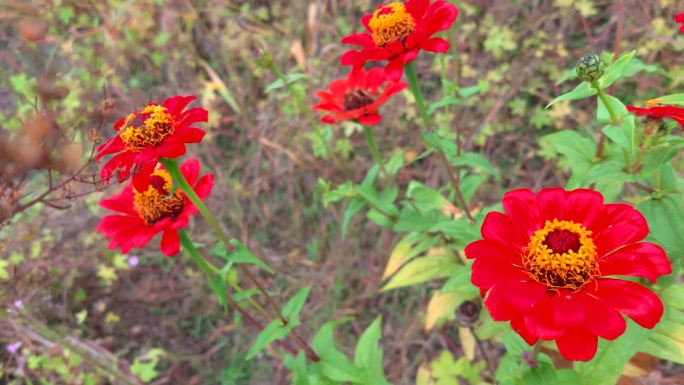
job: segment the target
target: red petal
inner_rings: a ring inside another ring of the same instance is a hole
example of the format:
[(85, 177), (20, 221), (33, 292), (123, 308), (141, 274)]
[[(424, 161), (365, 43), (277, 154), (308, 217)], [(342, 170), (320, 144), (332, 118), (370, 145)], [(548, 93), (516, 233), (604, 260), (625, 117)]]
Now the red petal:
[(385, 74), (388, 80), (393, 81), (399, 81), (403, 74), (403, 63), (400, 57), (392, 60), (386, 65), (385, 70)]
[(126, 150), (126, 147), (119, 135), (118, 135), (111, 138), (104, 143), (98, 147), (98, 153), (95, 160), (99, 161), (105, 155), (116, 153)]
[(156, 166), (156, 162), (149, 162), (144, 164), (137, 173), (133, 174), (132, 183), (134, 187), (137, 191), (142, 192), (146, 191), (149, 186), (151, 174), (154, 172)]
[(365, 62), (363, 55), (361, 55), (359, 51), (354, 50), (350, 50), (343, 54), (340, 59), (340, 65), (344, 66), (349, 65), (363, 65)]
[(450, 46), (448, 42), (442, 38), (436, 37), (428, 40), (421, 44), (420, 47), (424, 50), (430, 52), (440, 53), (444, 53), (448, 51)]
[(193, 187), (199, 175), (201, 166), (200, 167), (200, 162), (196, 159), (192, 158), (184, 162), (180, 167), (181, 172), (184, 176), (187, 182)]
[(184, 143), (200, 143), (206, 132), (198, 128), (189, 127), (184, 129), (177, 131), (173, 134), (174, 139)]
[(531, 346), (535, 344), (539, 338), (530, 333), (525, 324), (524, 320), (524, 316), (519, 316), (521, 317), (516, 318), (511, 321), (511, 328), (521, 336), (525, 341), (527, 343)]
[(542, 220), (562, 219), (565, 196), (565, 190), (558, 188), (548, 188), (540, 191), (537, 197), (540, 213)]
[(213, 189), (214, 183), (214, 176), (211, 174), (206, 174), (200, 178), (196, 185), (194, 189), (198, 196), (202, 199), (209, 195)]
[(176, 128), (181, 129), (185, 128), (195, 123), (208, 121), (208, 112), (205, 108), (196, 107), (185, 111), (178, 116), (176, 123)]
[(594, 295), (605, 304), (623, 313), (631, 318), (640, 325), (646, 328), (653, 328), (661, 319), (664, 309), (661, 300), (652, 291), (641, 285), (629, 281), (605, 278), (599, 278), (597, 282)]
[(370, 34), (364, 33), (355, 33), (357, 34), (352, 34), (344, 37), (341, 41), (342, 44), (357, 45), (364, 46), (368, 46), (372, 47), (375, 46), (374, 42)]
[(522, 262), (521, 254), (517, 251), (513, 249), (508, 245), (499, 241), (493, 240), (480, 240), (469, 243), (464, 250), (467, 259), (480, 258), (491, 258), (500, 259), (499, 263), (517, 264), (521, 266)]
[(180, 239), (177, 231), (173, 230), (165, 230), (162, 237), (161, 244), (161, 249), (163, 253), (167, 256), (172, 256), (176, 254), (180, 251)]
[(99, 202), (100, 206), (109, 210), (133, 215), (137, 215), (133, 207), (133, 200), (123, 194), (117, 194), (108, 199), (104, 199)]
[[(566, 290), (560, 290), (551, 300), (551, 308), (553, 315), (554, 322), (561, 327), (570, 327), (582, 324), (585, 319), (585, 312), (584, 303), (580, 300), (572, 293)], [(595, 317), (590, 312), (589, 317)]]
[(525, 325), (531, 334), (542, 339), (554, 339), (561, 336), (566, 329), (555, 323), (552, 308), (552, 303), (550, 295), (545, 295), (543, 298), (532, 310), (525, 312), (524, 319)]
[(422, 19), (429, 6), (429, 0), (410, 0), (405, 3), (406, 10), (413, 16), (416, 21)]
[(107, 215), (101, 219), (96, 229), (100, 232), (104, 233), (108, 238), (115, 234), (124, 230), (130, 229), (132, 227), (137, 227), (141, 222), (134, 217), (122, 215)]
[(618, 275), (637, 276), (646, 278), (655, 283), (659, 276), (672, 273), (672, 271), (670, 263), (665, 252), (661, 247), (651, 243), (644, 242), (629, 245), (618, 250), (604, 257), (599, 260), (599, 269), (602, 275)]
[(511, 245), (517, 250), (521, 250), (529, 243), (529, 238), (522, 234), (517, 224), (512, 221), (508, 216), (498, 212), (490, 212), (485, 218), (481, 230), (481, 234), (484, 239), (495, 240)]
[(179, 141), (172, 137), (173, 138), (168, 138), (162, 142), (162, 144), (157, 148), (157, 152), (160, 157), (171, 158), (177, 158), (185, 154), (186, 150), (185, 144)]
[(163, 107), (167, 108), (167, 110), (171, 115), (176, 116), (181, 113), (182, 110), (191, 102), (195, 99), (195, 96), (175, 96), (165, 100), (162, 104)]
[(626, 323), (623, 317), (620, 313), (604, 304), (598, 299), (585, 293), (581, 292), (577, 295), (578, 300), (582, 301), (586, 312), (589, 316), (585, 317), (584, 324), (590, 331), (596, 334), (600, 337), (608, 340), (612, 340), (623, 334), (626, 328)]
[(632, 207), (625, 204), (605, 204), (593, 222), (587, 228), (593, 232), (594, 242), (597, 247), (597, 255), (602, 256), (623, 246), (640, 241), (648, 235), (649, 229), (646, 221), (642, 214)]
[(485, 304), (495, 320), (510, 320), (528, 311), (544, 299), (546, 288), (537, 282), (528, 281), (524, 282), (516, 281), (506, 282), (495, 284), (487, 294)]
[(564, 202), (565, 209), (563, 213), (562, 219), (572, 221), (583, 224), (585, 227), (589, 225), (600, 212), (600, 211), (603, 206), (603, 197), (599, 192), (588, 189), (578, 189), (566, 192)]
[(510, 262), (497, 258), (477, 258), (472, 266), (471, 282), (476, 286), (480, 288), (487, 289), (499, 283), (510, 281), (523, 281), (529, 279), (529, 276), (518, 267), (514, 266)]
[(536, 195), (530, 189), (521, 189), (508, 192), (504, 195), (502, 203), (504, 210), (509, 218), (512, 218), (525, 236), (530, 237), (536, 231), (543, 227), (543, 222), (540, 218)]
[(569, 329), (563, 336), (559, 337), (556, 341), (560, 354), (567, 360), (574, 361), (590, 361), (594, 356), (597, 349), (598, 337), (586, 328), (575, 328), (573, 329)]
[(379, 124), (381, 121), (381, 115), (380, 115), (376, 113), (372, 113), (370, 114), (365, 114), (363, 115), (358, 119), (359, 123), (360, 123), (367, 126), (371, 126)]

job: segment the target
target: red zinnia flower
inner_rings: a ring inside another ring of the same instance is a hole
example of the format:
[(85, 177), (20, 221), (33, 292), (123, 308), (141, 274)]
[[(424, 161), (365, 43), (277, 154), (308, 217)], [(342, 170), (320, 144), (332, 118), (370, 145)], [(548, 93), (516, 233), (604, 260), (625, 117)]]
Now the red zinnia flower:
[[(115, 249), (120, 246), (123, 253), (128, 253), (131, 248), (141, 248), (151, 240), (157, 233), (162, 232), (161, 249), (168, 257), (180, 252), (180, 241), (177, 231), (188, 225), (188, 216), (196, 214), (198, 210), (181, 189), (176, 189), (171, 195), (172, 178), (160, 164), (149, 177), (150, 183), (145, 191), (140, 192), (133, 188), (133, 183), (129, 183), (122, 192), (110, 198), (101, 201), (100, 205), (119, 214), (105, 216), (98, 225), (97, 230), (104, 233), (107, 238), (112, 238), (108, 248)], [(200, 168), (199, 160), (192, 159), (185, 162), (180, 168), (187, 181), (192, 186), (199, 197), (203, 198), (210, 194), (214, 183), (213, 174), (207, 174), (198, 179)]]
[(661, 119), (665, 118), (674, 120), (679, 123), (684, 131), (684, 108), (677, 107), (671, 106), (653, 106), (645, 108), (641, 108), (629, 105), (627, 107), (627, 111), (634, 112), (638, 116), (646, 116), (652, 119)]
[(331, 124), (346, 120), (355, 120), (365, 125), (375, 125), (381, 121), (381, 116), (376, 112), (390, 97), (406, 88), (407, 84), (403, 82), (388, 81), (383, 90), (379, 90), (386, 80), (383, 69), (377, 67), (365, 72), (361, 67), (351, 71), (346, 79), (337, 79), (330, 83), (327, 91), (319, 91), (317, 95), (321, 101), (318, 105), (311, 107), (315, 110), (327, 111), (332, 114), (321, 117), (323, 122)]
[(430, 36), (438, 32), (449, 29), (458, 15), (458, 10), (455, 5), (442, 0), (438, 0), (430, 4), (430, 0), (409, 0), (405, 3), (399, 2), (393, 2), (379, 6), (373, 14), (366, 14), (361, 21), (369, 33), (352, 34), (343, 38), (341, 43), (362, 46), (360, 51), (350, 50), (341, 57), (341, 65), (353, 65), (357, 67), (363, 66), (367, 61), (389, 61), (386, 67), (387, 77), (392, 80), (397, 80), (403, 75), (403, 64), (414, 60), (421, 49), (430, 52), (446, 52), (449, 48), (449, 43), (444, 39)]
[(161, 157), (170, 158), (177, 158), (186, 152), (185, 143), (199, 143), (205, 134), (203, 130), (191, 127), (193, 123), (208, 121), (208, 111), (202, 108), (196, 107), (183, 111), (190, 102), (196, 98), (193, 96), (176, 96), (165, 100), (162, 105), (150, 104), (141, 110), (134, 112), (117, 122), (114, 127), (118, 134), (107, 141), (98, 148), (97, 161), (104, 155), (118, 153), (105, 164), (101, 171), (101, 177), (108, 181), (116, 171), (119, 183), (127, 179), (133, 169), (133, 184), (138, 191), (144, 191), (149, 183), (149, 178)]
[(626, 324), (621, 312), (645, 328), (651, 328), (658, 323), (663, 313), (663, 304), (652, 291), (635, 282), (607, 277), (618, 275), (644, 277), (655, 283), (659, 276), (671, 273), (671, 266), (664, 250), (655, 244), (640, 241), (650, 232), (645, 218), (631, 206), (624, 204), (604, 204), (602, 195), (594, 190), (580, 189), (571, 191), (555, 188), (544, 189), (537, 195), (526, 189), (517, 190), (504, 194), (503, 203), (505, 213), (493, 212), (487, 215), (481, 229), (483, 239), (470, 244), (465, 248), (466, 257), (475, 259), (472, 269), (472, 283), (480, 289), (486, 306), (494, 320), (511, 322), (511, 327), (531, 345), (539, 339), (556, 341), (560, 353), (565, 359), (588, 361), (595, 355), (598, 337), (613, 341), (625, 331)]
[(681, 23), (682, 25), (680, 28), (680, 32), (684, 32), (684, 13), (681, 13), (675, 16), (675, 20), (677, 23)]

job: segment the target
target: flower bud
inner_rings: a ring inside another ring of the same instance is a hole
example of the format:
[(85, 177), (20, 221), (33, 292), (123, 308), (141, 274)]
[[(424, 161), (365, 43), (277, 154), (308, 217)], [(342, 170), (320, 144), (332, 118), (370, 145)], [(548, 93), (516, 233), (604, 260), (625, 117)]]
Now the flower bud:
[(253, 54), (255, 62), (261, 67), (267, 69), (271, 67), (273, 63), (272, 57), (267, 50), (260, 46), (260, 47), (254, 49)]
[(593, 54), (589, 54), (582, 57), (576, 67), (577, 76), (580, 80), (588, 82), (592, 82), (597, 80), (604, 74), (605, 66), (605, 62), (597, 55)]

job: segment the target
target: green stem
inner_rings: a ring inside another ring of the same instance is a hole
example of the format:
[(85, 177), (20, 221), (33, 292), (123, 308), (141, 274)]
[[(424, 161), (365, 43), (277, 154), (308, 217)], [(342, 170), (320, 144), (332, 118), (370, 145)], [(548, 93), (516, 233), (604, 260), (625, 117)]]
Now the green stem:
[[(607, 96), (597, 81), (593, 81), (592, 86), (597, 90), (597, 94), (599, 98), (602, 102), (606, 108), (609, 114), (613, 125), (620, 125), (620, 120), (615, 110), (612, 106)], [(598, 145), (597, 146), (597, 158), (602, 159), (603, 157), (603, 153), (606, 136), (601, 132)]]
[[(222, 275), (221, 271), (212, 264), (208, 263), (204, 257), (203, 257), (190, 238), (184, 230), (179, 230), (180, 240), (184, 250), (188, 252), (192, 259), (208, 277), (212, 278), (216, 275)], [(260, 313), (268, 318), (274, 318), (272, 314), (267, 311), (250, 297), (249, 296), (248, 302)], [(230, 282), (231, 287), (239, 293), (243, 293), (243, 289), (236, 283)]]
[(191, 258), (199, 267), (205, 274), (211, 278), (217, 275), (220, 275), (221, 273), (218, 268), (211, 264), (206, 261), (202, 256), (196, 247), (187, 234), (183, 229), (178, 231), (182, 248), (189, 254)]
[(422, 93), (421, 92), (415, 68), (415, 67), (412, 61), (404, 65), (404, 69), (409, 83), (409, 87), (414, 96), (420, 114), (424, 125), (426, 130), (431, 131), (431, 125), (429, 116)]
[[(160, 161), (179, 186), (197, 208), (211, 226), (216, 234), (223, 243), (227, 250), (234, 250), (234, 246), (232, 245), (228, 236), (223, 230), (215, 216), (212, 214), (187, 181), (181, 171), (176, 159), (161, 158)], [(265, 289), (261, 283), (248, 269), (245, 265), (239, 263), (239, 267), (243, 273), (258, 289), (265, 297), (283, 324), (286, 325), (287, 321), (282, 314), (280, 308), (270, 294)]]
[(389, 177), (385, 169), (383, 161), (374, 138), (373, 130), (368, 126), (363, 125), (364, 134), (366, 138), (367, 142), (375, 161), (378, 165), (382, 173), (385, 177)]
[[(420, 114), (423, 121), (424, 127), (427, 131), (431, 131), (431, 122), (424, 100), (413, 63), (410, 62), (404, 65), (404, 69), (409, 83), (409, 87), (413, 94)], [(460, 188), (459, 181), (452, 170), (446, 155), (440, 151), (438, 157), (442, 163), (444, 168), (447, 172), (451, 184), (456, 196), (457, 201), (470, 221), (474, 223), (474, 219), (468, 208), (467, 204)], [(460, 147), (460, 143), (456, 145)]]
[(613, 125), (617, 125), (621, 122), (615, 110), (612, 106), (605, 93), (600, 87), (597, 81), (593, 81), (592, 85), (597, 91), (598, 96), (605, 106), (610, 116)]

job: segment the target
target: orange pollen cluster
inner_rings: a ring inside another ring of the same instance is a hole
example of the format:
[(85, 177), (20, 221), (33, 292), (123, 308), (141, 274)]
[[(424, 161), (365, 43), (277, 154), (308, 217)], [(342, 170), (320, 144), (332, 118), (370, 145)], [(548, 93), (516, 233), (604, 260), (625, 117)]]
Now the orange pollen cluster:
[(168, 113), (166, 108), (158, 105), (147, 105), (139, 114), (131, 113), (126, 119), (124, 124), (120, 130), (120, 137), (130, 151), (138, 151), (148, 146), (157, 146), (166, 138), (172, 134), (175, 126), (173, 117)]
[(168, 172), (159, 168), (151, 176), (150, 185), (145, 192), (139, 192), (134, 189), (134, 208), (146, 225), (151, 225), (167, 217), (174, 219), (178, 217), (182, 212), (185, 204), (184, 198), (180, 190), (176, 190), (173, 194), (169, 194), (172, 186), (172, 179)]
[(554, 219), (553, 221), (546, 221), (544, 227), (538, 230), (531, 236), (528, 246), (523, 255), (523, 263), (530, 276), (539, 282), (553, 289), (565, 288), (571, 290), (578, 290), (585, 284), (599, 275), (598, 266), (596, 259), (596, 247), (591, 236), (593, 233), (577, 222)]
[(387, 44), (404, 39), (415, 30), (416, 24), (413, 17), (406, 9), (405, 5), (400, 2), (393, 2), (381, 6), (377, 8), (369, 22), (369, 27), (372, 32), (372, 37), (375, 43), (378, 47), (382, 47)]

